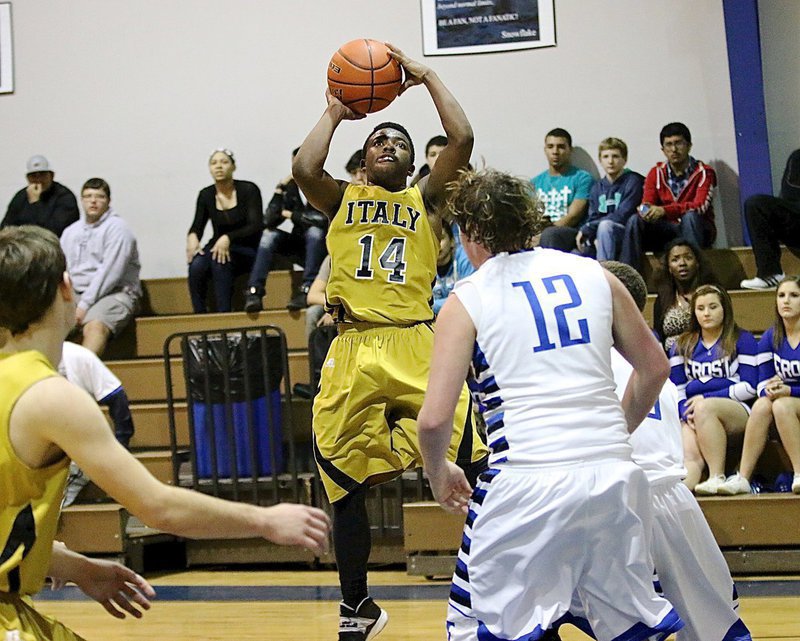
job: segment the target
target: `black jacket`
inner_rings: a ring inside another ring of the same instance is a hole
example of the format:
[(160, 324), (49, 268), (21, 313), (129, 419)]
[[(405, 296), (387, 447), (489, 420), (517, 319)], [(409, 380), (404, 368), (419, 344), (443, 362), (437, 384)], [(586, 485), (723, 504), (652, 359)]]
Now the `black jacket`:
[(12, 199), (8, 207), (6, 215), (0, 227), (4, 227), (12, 225), (35, 225), (48, 229), (60, 237), (66, 227), (79, 220), (79, 212), (76, 197), (68, 188), (57, 182), (53, 182), (51, 188), (41, 194), (40, 200), (35, 203), (29, 203), (26, 188), (19, 191)]
[(267, 229), (275, 229), (284, 219), (281, 211), (288, 210), (292, 212), (291, 218), (296, 230), (303, 231), (312, 225), (327, 229), (328, 220), (326, 216), (312, 207), (303, 200), (298, 187), (294, 179), (285, 184), (279, 183), (266, 209), (264, 217), (264, 224)]

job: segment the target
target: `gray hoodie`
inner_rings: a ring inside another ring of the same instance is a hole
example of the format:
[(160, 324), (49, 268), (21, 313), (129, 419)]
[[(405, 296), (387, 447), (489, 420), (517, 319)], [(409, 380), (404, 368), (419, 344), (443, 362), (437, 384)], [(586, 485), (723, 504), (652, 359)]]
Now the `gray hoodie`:
[(60, 242), (67, 259), (67, 270), (72, 280), (74, 289), (81, 295), (79, 307), (87, 310), (103, 297), (119, 291), (124, 291), (135, 299), (140, 298), (142, 291), (139, 277), (140, 265), (136, 240), (126, 222), (116, 214), (113, 208), (109, 208), (96, 223), (90, 224), (86, 222), (85, 217), (69, 226), (64, 232)]

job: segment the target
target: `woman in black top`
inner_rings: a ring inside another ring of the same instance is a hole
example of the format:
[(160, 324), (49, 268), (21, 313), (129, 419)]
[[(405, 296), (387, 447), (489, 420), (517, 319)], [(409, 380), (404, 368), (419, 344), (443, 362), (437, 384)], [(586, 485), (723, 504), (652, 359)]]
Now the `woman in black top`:
[(689, 329), (692, 315), (690, 301), (697, 287), (708, 284), (719, 285), (716, 278), (702, 251), (694, 244), (682, 238), (675, 238), (666, 245), (662, 259), (661, 269), (656, 281), (657, 296), (654, 307), (654, 328), (659, 337), (666, 352), (670, 350), (678, 336)]
[[(232, 179), (236, 167), (233, 153), (226, 149), (218, 149), (213, 152), (209, 160), (209, 168), (215, 184), (201, 190), (198, 194), (195, 217), (187, 238), (186, 254), (189, 265), (189, 287), (193, 308), (196, 313), (208, 312), (206, 301), (209, 281), (213, 281), (216, 312), (230, 312), (234, 278), (240, 274), (250, 273), (263, 227), (261, 192), (253, 182)], [(212, 237), (202, 249), (200, 239), (209, 220), (212, 226)]]

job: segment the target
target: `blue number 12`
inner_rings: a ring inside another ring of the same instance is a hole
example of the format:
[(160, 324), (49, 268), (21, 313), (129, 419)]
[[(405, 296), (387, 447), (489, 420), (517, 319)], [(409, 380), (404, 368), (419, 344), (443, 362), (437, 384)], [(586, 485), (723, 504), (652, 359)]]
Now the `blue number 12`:
[[(553, 310), (557, 323), (560, 345), (564, 347), (580, 344), (585, 344), (590, 342), (588, 323), (585, 318), (578, 320), (579, 337), (571, 338), (568, 322), (565, 314), (566, 310), (581, 306), (582, 300), (570, 275), (563, 274), (548, 277), (541, 279), (548, 294), (556, 293), (556, 281), (562, 281), (571, 299), (570, 302), (555, 306)], [(521, 287), (524, 292), (533, 313), (540, 344), (533, 348), (534, 353), (555, 349), (557, 345), (549, 338), (545, 316), (540, 302), (530, 281), (511, 283), (515, 287)]]

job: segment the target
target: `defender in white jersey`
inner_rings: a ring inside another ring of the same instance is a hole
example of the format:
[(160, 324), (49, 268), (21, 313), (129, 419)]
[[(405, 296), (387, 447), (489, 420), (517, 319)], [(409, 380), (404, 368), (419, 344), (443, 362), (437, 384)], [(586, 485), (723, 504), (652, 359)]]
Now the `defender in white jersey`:
[[(656, 403), (643, 422), (630, 437), (634, 460), (644, 471), (650, 484), (654, 523), (652, 542), (652, 556), (664, 596), (673, 604), (686, 626), (676, 634), (677, 641), (751, 641), (750, 632), (737, 614), (738, 598), (728, 567), (694, 496), (682, 482), (686, 475), (684, 464), (680, 420), (678, 414), (678, 390), (671, 381), (666, 380)], [(601, 264), (621, 281), (632, 295), (639, 309), (643, 311), (646, 301), (646, 285), (636, 270), (623, 263), (609, 261)], [(612, 353), (612, 367), (618, 393), (625, 389), (631, 373), (631, 366), (615, 349)], [(573, 614), (578, 614), (578, 608), (571, 608)]]
[[(651, 521), (648, 484), (643, 471), (632, 462), (628, 434), (645, 418), (669, 372), (667, 360), (622, 283), (591, 260), (547, 249), (528, 250), (528, 243), (541, 227), (540, 209), (526, 182), (492, 170), (461, 174), (450, 200), (451, 213), (462, 230), (463, 245), (478, 272), (459, 282), (438, 318), (428, 390), (418, 422), (422, 454), (435, 497), (445, 509), (468, 513), (452, 587), (447, 622), (450, 641), (538, 639), (568, 616), (573, 593), (579, 597), (595, 635), (602, 641), (622, 638), (632, 641), (673, 633), (684, 625), (669, 603), (654, 593), (648, 552)], [(457, 397), (472, 358), (491, 448), (490, 467), (472, 495), (463, 473), (445, 459)], [(621, 404), (616, 396), (610, 358), (613, 344), (634, 368)]]

